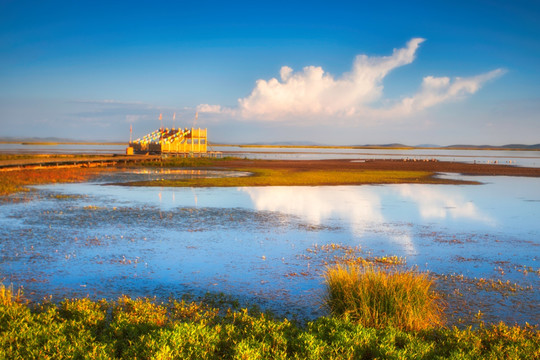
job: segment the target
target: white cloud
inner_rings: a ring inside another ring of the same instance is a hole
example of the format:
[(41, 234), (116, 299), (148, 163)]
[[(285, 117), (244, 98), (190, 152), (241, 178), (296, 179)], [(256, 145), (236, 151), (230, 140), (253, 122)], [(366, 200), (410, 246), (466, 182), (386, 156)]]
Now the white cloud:
[[(199, 111), (218, 114), (223, 113), (245, 119), (277, 122), (282, 121), (292, 121), (342, 119), (352, 121), (397, 118), (411, 115), (438, 104), (473, 94), (487, 81), (503, 74), (505, 70), (499, 69), (472, 77), (451, 79), (447, 77), (425, 76), (420, 89), (415, 95), (393, 101), (383, 98), (383, 79), (394, 69), (412, 63), (419, 45), (425, 40), (421, 38), (413, 38), (402, 49), (394, 49), (392, 55), (379, 57), (359, 55), (354, 60), (351, 71), (336, 77), (317, 66), (307, 66), (298, 72), (287, 66), (280, 68), (280, 79), (272, 78), (268, 80), (260, 79), (256, 81), (255, 87), (249, 96), (239, 99), (237, 108), (225, 108), (218, 105), (199, 104)], [(382, 99), (385, 106), (379, 107)]]
[(406, 114), (421, 110), (447, 101), (460, 98), (478, 91), (483, 84), (487, 81), (502, 75), (505, 71), (501, 69), (497, 69), (490, 72), (476, 76), (465, 78), (456, 77), (452, 82), (449, 77), (438, 77), (428, 76), (423, 79), (422, 85), (420, 91), (412, 97), (406, 98), (399, 105), (392, 109), (394, 112)]
[(198, 105), (196, 109), (198, 112), (212, 114), (223, 114), (234, 115), (237, 113), (236, 110), (230, 108), (224, 107), (220, 105), (202, 104)]
[(275, 78), (268, 80), (257, 80), (255, 88), (249, 96), (238, 100), (239, 110), (243, 117), (271, 120), (285, 120), (291, 116), (298, 117), (324, 115), (352, 116), (356, 114), (366, 105), (380, 98), (382, 94), (382, 80), (394, 68), (408, 64), (412, 62), (417, 48), (425, 39), (415, 38), (408, 42), (407, 47), (400, 49), (395, 49), (391, 56), (381, 57), (369, 57), (365, 55), (358, 55), (353, 64), (352, 71), (344, 74), (339, 78), (335, 78), (320, 67), (308, 66), (297, 72), (286, 66), (282, 67), (280, 72), (281, 81)]
[(201, 104), (197, 106), (197, 111), (207, 113), (220, 113), (221, 111), (222, 110), (220, 105), (213, 105), (205, 104)]

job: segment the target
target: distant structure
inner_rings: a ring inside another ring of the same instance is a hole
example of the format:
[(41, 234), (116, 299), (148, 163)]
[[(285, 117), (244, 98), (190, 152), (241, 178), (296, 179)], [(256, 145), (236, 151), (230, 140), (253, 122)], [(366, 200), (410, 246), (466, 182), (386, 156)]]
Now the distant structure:
[[(133, 141), (130, 140), (129, 144), (126, 150), (127, 155), (139, 154), (166, 155), (186, 157), (202, 157), (206, 156), (219, 157), (222, 153), (213, 151), (208, 152), (208, 146), (207, 129), (195, 128), (174, 129), (170, 129), (161, 127), (161, 128)], [(160, 120), (163, 118), (160, 114)]]

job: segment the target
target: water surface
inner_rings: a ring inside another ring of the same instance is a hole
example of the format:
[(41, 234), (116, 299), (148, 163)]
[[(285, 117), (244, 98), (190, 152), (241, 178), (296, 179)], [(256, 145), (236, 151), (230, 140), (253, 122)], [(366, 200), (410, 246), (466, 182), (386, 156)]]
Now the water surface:
[[(326, 265), (341, 255), (345, 247), (360, 249), (356, 255), (373, 258), (395, 255), (406, 259), (406, 267), (416, 266), (442, 278), (440, 288), (453, 294), (452, 302), (456, 317), (473, 314), (481, 309), (489, 320), (539, 324), (539, 255), (540, 178), (474, 177), (485, 185), (422, 185), (418, 184), (312, 187), (186, 188), (127, 187), (107, 185), (112, 178), (108, 174), (96, 182), (39, 186), (34, 194), (13, 197), (0, 205), (0, 275), (4, 284), (24, 287), (26, 296), (36, 301), (49, 294), (58, 299), (74, 296), (116, 298), (121, 294), (137, 296), (179, 297), (187, 293), (224, 292), (261, 305), (283, 315), (311, 318), (323, 314), (320, 303), (323, 287), (321, 275)], [(131, 180), (140, 176), (178, 176), (175, 171), (164, 174), (141, 171), (115, 174), (115, 179)], [(513, 291), (500, 292), (477, 284), (477, 279), (490, 279), (492, 285), (499, 281), (515, 286)], [(333, 250), (323, 245), (340, 245)], [(182, 174), (188, 176), (203, 176), (199, 174)], [(458, 275), (465, 277), (456, 283)]]
[[(540, 151), (499, 150), (469, 150), (447, 149), (367, 149), (311, 148), (273, 148), (226, 146), (211, 146), (211, 151), (222, 151), (224, 156), (233, 156), (245, 158), (277, 160), (311, 160), (334, 159), (415, 159), (419, 160), (430, 159), (435, 159), (439, 161), (454, 161), (472, 163), (506, 164), (519, 166), (534, 167), (540, 167)], [(22, 154), (26, 153), (73, 154), (125, 154), (126, 145), (104, 144), (93, 145), (83, 144), (56, 144), (48, 145), (40, 144), (0, 143), (0, 153), (13, 153)]]
[(229, 146), (223, 147), (214, 147), (218, 151), (222, 151), (224, 155), (258, 159), (279, 160), (307, 160), (340, 159), (391, 159), (398, 160), (407, 159), (426, 160), (435, 159), (439, 161), (453, 161), (469, 163), (492, 164), (501, 164), (530, 167), (540, 167), (540, 152), (536, 151), (494, 150), (470, 150), (448, 149), (375, 149), (303, 148), (265, 148)]

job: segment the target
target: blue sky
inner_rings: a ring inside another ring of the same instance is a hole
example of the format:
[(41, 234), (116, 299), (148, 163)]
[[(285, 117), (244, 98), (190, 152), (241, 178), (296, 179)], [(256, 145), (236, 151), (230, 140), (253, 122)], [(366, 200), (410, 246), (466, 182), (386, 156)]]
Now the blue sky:
[(163, 113), (165, 125), (171, 127), (176, 112), (175, 126), (191, 127), (198, 110), (196, 126), (207, 127), (211, 141), (236, 143), (288, 141), (308, 141), (327, 144), (435, 143), (443, 145), (462, 143), (481, 144), (540, 143), (540, 2), (534, 1), (381, 1), (377, 2), (313, 1), (160, 2), (156, 1), (105, 2), (98, 1), (0, 1), (0, 136), (66, 137), (81, 140), (128, 140), (131, 123), (136, 138), (160, 126), (159, 113)]

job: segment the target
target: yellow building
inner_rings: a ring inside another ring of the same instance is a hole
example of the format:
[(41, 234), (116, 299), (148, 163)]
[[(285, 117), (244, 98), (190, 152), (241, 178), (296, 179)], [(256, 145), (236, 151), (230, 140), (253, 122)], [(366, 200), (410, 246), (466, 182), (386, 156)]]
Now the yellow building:
[(198, 156), (207, 153), (207, 129), (194, 128), (176, 129), (162, 128), (131, 142), (126, 150), (126, 154), (167, 154), (185, 156)]

